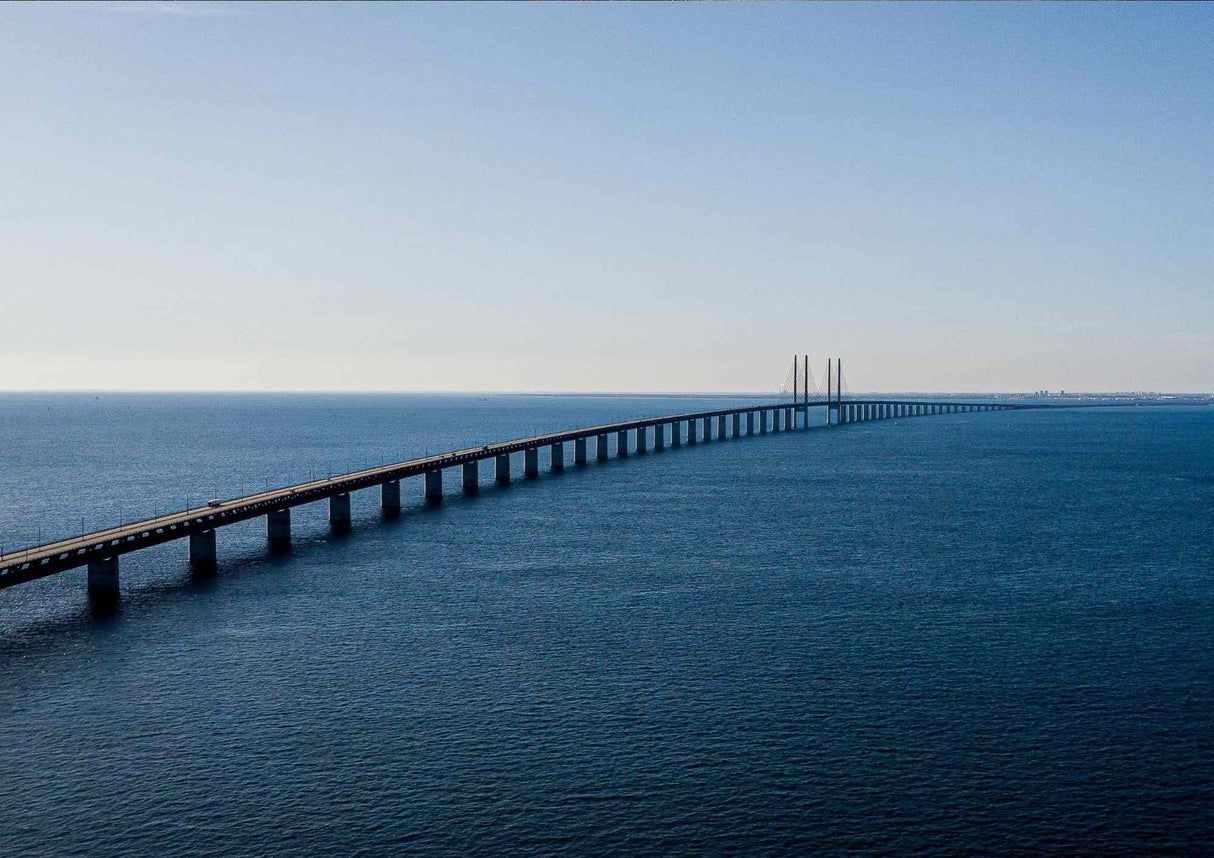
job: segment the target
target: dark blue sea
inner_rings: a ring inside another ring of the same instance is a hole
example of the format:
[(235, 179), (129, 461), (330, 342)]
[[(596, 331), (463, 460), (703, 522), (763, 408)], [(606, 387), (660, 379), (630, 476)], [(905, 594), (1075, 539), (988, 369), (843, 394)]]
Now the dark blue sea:
[[(194, 579), (180, 542), (121, 557), (122, 600), (113, 614), (90, 608), (82, 569), (0, 592), (0, 856), (86, 855), (917, 854), (1214, 854), (1214, 408), (1113, 408), (921, 417), (670, 449), (495, 487), (485, 466), (481, 494), (465, 498), (448, 472), (444, 504), (427, 509), (417, 480), (405, 484), (405, 513), (384, 521), (374, 490), (355, 495), (351, 533), (330, 535), (324, 503), (295, 509), (293, 552), (271, 557), (260, 520), (220, 529), (218, 573)], [(0, 544), (27, 544), (329, 472), (542, 431), (737, 402), (697, 397), (11, 394), (0, 396)]]

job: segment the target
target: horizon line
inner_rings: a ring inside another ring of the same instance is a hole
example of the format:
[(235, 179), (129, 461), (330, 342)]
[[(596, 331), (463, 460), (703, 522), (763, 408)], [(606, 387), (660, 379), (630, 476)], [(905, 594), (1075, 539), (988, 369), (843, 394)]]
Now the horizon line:
[[(747, 397), (792, 396), (788, 391), (706, 391), (684, 390), (674, 391), (526, 390), (350, 389), (270, 389), (134, 388), (0, 388), (0, 395), (21, 394), (173, 394), (286, 395), (440, 395), (463, 396), (636, 396), (715, 397), (742, 396)], [(959, 390), (848, 390), (845, 395), (853, 396), (877, 394), (971, 396), (1037, 396), (1039, 391), (1013, 390), (989, 391)], [(1046, 395), (1061, 396), (1162, 395), (1171, 396), (1214, 396), (1214, 391), (1100, 390), (1045, 391)], [(819, 391), (814, 395), (824, 399), (826, 394)]]

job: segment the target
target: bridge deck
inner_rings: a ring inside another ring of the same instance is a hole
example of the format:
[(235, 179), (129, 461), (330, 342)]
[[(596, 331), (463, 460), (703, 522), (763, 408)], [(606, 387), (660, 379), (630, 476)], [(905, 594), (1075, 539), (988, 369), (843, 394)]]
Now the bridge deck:
[[(437, 470), (548, 445), (675, 422), (789, 408), (834, 407), (837, 403), (822, 399), (805, 402), (764, 403), (615, 422), (516, 439), (428, 456), (261, 492), (224, 501), (218, 507), (201, 506), (19, 550), (0, 555), (0, 589), (84, 565), (96, 559), (112, 557), (287, 508)], [(1027, 404), (909, 399), (848, 399), (842, 405), (935, 405), (980, 406), (1000, 409), (1037, 407)]]

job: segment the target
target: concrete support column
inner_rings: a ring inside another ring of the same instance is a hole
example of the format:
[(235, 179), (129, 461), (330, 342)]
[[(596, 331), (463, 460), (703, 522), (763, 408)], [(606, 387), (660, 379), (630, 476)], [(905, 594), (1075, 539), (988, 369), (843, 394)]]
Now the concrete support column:
[(350, 498), (348, 493), (342, 493), (329, 497), (329, 521), (332, 527), (339, 529), (348, 529), (351, 523), (350, 504)]
[(534, 447), (525, 449), (524, 454), (524, 478), (530, 478), (537, 477), (539, 472), (538, 463), (538, 448)]
[(628, 434), (627, 430), (621, 430), (617, 432), (617, 457), (625, 457), (629, 455)]
[(702, 423), (701, 428), (702, 434), (701, 439), (703, 443), (708, 443), (712, 441), (712, 417), (704, 417), (701, 422)]
[(608, 441), (608, 434), (600, 434), (596, 436), (596, 459), (603, 462), (609, 458)]
[(280, 551), (289, 549), (291, 537), (291, 518), (290, 507), (269, 512), (266, 517), (267, 537), (271, 550)]
[(587, 438), (579, 438), (575, 440), (575, 465), (587, 465)]
[(772, 432), (778, 432), (782, 431), (786, 412), (786, 409), (782, 408), (773, 410), (772, 415)]
[(671, 431), (671, 447), (678, 447), (682, 445), (683, 421), (672, 421), (670, 425)]
[(740, 434), (740, 427), (741, 415), (737, 413), (733, 413), (731, 416), (732, 430), (732, 437), (736, 439)]
[(697, 424), (699, 421), (695, 419), (687, 420), (687, 442), (689, 446), (698, 443), (698, 439)]
[(759, 418), (759, 431), (761, 435), (767, 434), (769, 430), (769, 419), (771, 415), (768, 410), (764, 409), (758, 412)]
[(508, 484), (510, 481), (510, 458), (509, 454), (499, 454), (495, 456), (495, 479), (498, 484)]
[(424, 476), (424, 494), (426, 502), (435, 503), (441, 501), (443, 493), (442, 480), (442, 469), (434, 469), (426, 472)]
[(462, 490), (466, 493), (472, 494), (479, 491), (479, 461), (473, 460), (462, 464)]
[(90, 597), (106, 599), (115, 599), (119, 593), (119, 565), (118, 556), (90, 561), (87, 565), (87, 587)]
[(754, 434), (754, 411), (746, 411), (746, 433), (749, 437)]
[(563, 442), (556, 442), (551, 445), (550, 458), (550, 462), (552, 471), (557, 472), (564, 470), (564, 461)]
[(654, 449), (664, 449), (666, 445), (665, 439), (666, 435), (666, 430), (664, 424), (656, 424), (654, 427)]
[(400, 480), (392, 480), (381, 484), (381, 509), (388, 512), (399, 512), (401, 508), (400, 491)]
[(727, 415), (718, 415), (717, 422), (717, 437), (719, 440), (723, 440), (727, 438)]
[(637, 454), (646, 452), (648, 445), (648, 427), (641, 426), (636, 429), (636, 437), (635, 441)]
[(214, 529), (190, 533), (188, 540), (189, 554), (189, 563), (196, 569), (213, 569), (217, 563), (216, 537)]

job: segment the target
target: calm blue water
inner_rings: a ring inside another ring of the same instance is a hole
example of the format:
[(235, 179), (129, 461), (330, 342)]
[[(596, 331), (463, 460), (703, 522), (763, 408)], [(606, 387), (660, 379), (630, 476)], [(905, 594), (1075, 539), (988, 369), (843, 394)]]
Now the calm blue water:
[[(0, 854), (612, 854), (1209, 853), (1214, 839), (1214, 408), (995, 413), (907, 419), (669, 450), (496, 488), (463, 499), (451, 474), (442, 508), (423, 508), (420, 485), (405, 484), (416, 504), (395, 521), (381, 521), (374, 491), (354, 496), (354, 531), (331, 537), (323, 503), (294, 511), (294, 552), (270, 558), (257, 521), (220, 530), (218, 575), (191, 580), (180, 543), (122, 557), (123, 600), (116, 616), (90, 613), (81, 570), (0, 592)], [(0, 542), (17, 544), (88, 529), (214, 497), (432, 450), (618, 418), (706, 407), (721, 400), (608, 397), (273, 396), (101, 395), (0, 396)]]

